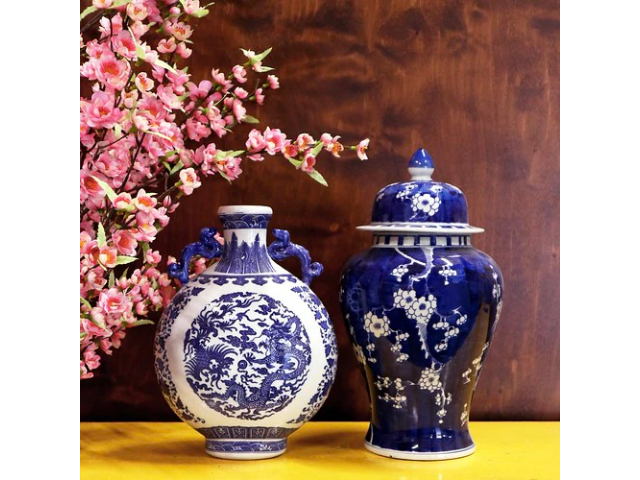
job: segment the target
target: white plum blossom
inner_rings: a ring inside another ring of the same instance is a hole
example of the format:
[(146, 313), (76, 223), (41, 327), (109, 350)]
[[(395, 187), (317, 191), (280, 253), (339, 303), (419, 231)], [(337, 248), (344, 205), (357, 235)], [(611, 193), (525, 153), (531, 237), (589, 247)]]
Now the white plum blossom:
[(408, 271), (408, 267), (405, 265), (401, 265), (397, 267), (391, 272), (392, 276), (396, 277), (397, 281), (400, 281), (403, 275), (404, 276)]
[(417, 213), (419, 211), (425, 212), (429, 216), (434, 215), (438, 210), (440, 206), (441, 202), (440, 198), (437, 196), (433, 196), (427, 193), (415, 196), (412, 200), (412, 207), (413, 211)]
[(414, 319), (425, 320), (429, 318), (435, 311), (437, 307), (437, 300), (433, 295), (429, 294), (428, 297), (420, 297), (409, 306), (407, 310), (407, 317)]
[(383, 315), (379, 317), (371, 312), (370, 312), (365, 315), (365, 328), (377, 338), (379, 338), (382, 336), (387, 336), (390, 332), (389, 325), (389, 321), (387, 317)]
[(432, 369), (425, 369), (422, 373), (418, 384), (421, 390), (427, 390), (433, 392), (441, 388), (442, 386), (439, 373)]
[(399, 308), (407, 309), (414, 303), (416, 299), (416, 295), (415, 291), (411, 290), (405, 290), (399, 289), (401, 290), (396, 291), (394, 295), (394, 307)]

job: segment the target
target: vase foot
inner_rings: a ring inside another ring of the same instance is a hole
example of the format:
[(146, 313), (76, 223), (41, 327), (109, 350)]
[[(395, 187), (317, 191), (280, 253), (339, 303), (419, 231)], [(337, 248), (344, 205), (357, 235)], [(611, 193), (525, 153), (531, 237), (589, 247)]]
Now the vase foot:
[(240, 440), (206, 439), (206, 453), (212, 456), (220, 459), (241, 460), (253, 460), (266, 459), (276, 457), (284, 453), (286, 449), (287, 443), (287, 439), (269, 440)]
[(364, 445), (366, 449), (375, 454), (389, 458), (405, 460), (424, 461), (431, 461), (455, 459), (471, 455), (476, 449), (475, 444), (462, 449), (437, 452), (414, 452), (397, 450), (379, 447), (371, 444), (365, 440)]

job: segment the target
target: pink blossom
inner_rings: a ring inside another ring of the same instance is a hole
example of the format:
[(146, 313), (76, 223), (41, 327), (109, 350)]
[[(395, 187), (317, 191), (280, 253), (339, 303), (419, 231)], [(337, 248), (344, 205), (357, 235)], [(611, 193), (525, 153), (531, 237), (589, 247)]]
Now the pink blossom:
[(243, 105), (241, 101), (238, 99), (234, 99), (232, 109), (235, 117), (239, 122), (243, 120), (245, 118), (246, 114), (246, 109)]
[(134, 21), (130, 26), (132, 32), (136, 39), (140, 39), (141, 37), (147, 33), (150, 27), (148, 24), (145, 24), (140, 21)]
[(124, 255), (133, 256), (136, 254), (137, 242), (134, 238), (132, 234), (129, 230), (119, 230), (114, 232), (112, 238), (114, 244), (120, 253)]
[(115, 56), (113, 54), (109, 55), (104, 55), (100, 58), (96, 72), (97, 79), (102, 82), (117, 90), (122, 90), (126, 84), (130, 73), (130, 64), (125, 60), (117, 60)]
[(357, 149), (357, 155), (360, 160), (367, 160), (368, 158), (365, 152), (368, 147), (370, 141), (368, 138), (363, 140), (358, 144)]
[(266, 147), (266, 142), (261, 132), (257, 129), (253, 129), (249, 134), (248, 139), (245, 145), (249, 152), (256, 152), (262, 150)]
[(179, 187), (186, 195), (190, 195), (193, 191), (195, 189), (201, 186), (201, 182), (199, 181), (198, 177), (193, 168), (188, 168), (180, 171), (179, 177), (182, 184)]
[(156, 265), (160, 263), (162, 257), (161, 256), (160, 252), (156, 250), (154, 251), (153, 252), (150, 248), (146, 253), (145, 258), (146, 262), (152, 264)]
[(220, 72), (219, 71), (218, 69), (214, 69), (213, 71), (212, 69), (212, 76), (215, 82), (221, 86), (222, 86), (222, 92), (226, 93), (231, 87), (233, 85), (231, 81), (227, 79), (224, 73)]
[(186, 14), (190, 15), (192, 14), (200, 8), (199, 0), (186, 0), (184, 3), (184, 10)]
[(315, 141), (309, 134), (305, 133), (302, 133), (298, 135), (296, 142), (300, 150), (305, 150), (310, 146), (315, 143)]
[(116, 248), (110, 247), (105, 243), (100, 247), (96, 244), (92, 249), (90, 253), (90, 259), (94, 262), (99, 264), (106, 268), (111, 268), (115, 267), (117, 258), (117, 252)]
[(217, 159), (217, 166), (218, 170), (226, 176), (230, 180), (234, 180), (243, 172), (240, 168), (240, 164), (242, 159), (238, 157), (225, 157)]
[(207, 97), (212, 87), (212, 83), (207, 80), (203, 80), (196, 86), (194, 83), (190, 82), (186, 85), (189, 90), (190, 98), (194, 99), (199, 98), (203, 98)]
[(100, 20), (100, 25), (99, 30), (102, 34), (102, 38), (118, 35), (122, 30), (122, 16), (118, 13), (110, 18), (107, 16), (102, 17)]
[(321, 136), (321, 140), (324, 146), (325, 150), (330, 152), (336, 157), (340, 157), (339, 153), (344, 150), (344, 146), (339, 142), (340, 136), (333, 137), (330, 133), (325, 133)]
[(176, 52), (181, 58), (186, 59), (190, 57), (192, 53), (192, 49), (188, 48), (185, 42), (180, 42), (176, 48)]
[(263, 89), (261, 88), (257, 88), (254, 94), (255, 96), (256, 102), (258, 105), (262, 105), (263, 104), (265, 99), (265, 95), (261, 92), (263, 92)]
[(190, 26), (185, 24), (181, 22), (176, 22), (172, 24), (169, 31), (177, 40), (181, 41), (185, 41), (191, 36), (193, 32)]
[(314, 171), (314, 166), (316, 162), (316, 158), (312, 155), (311, 150), (307, 151), (304, 157), (303, 162), (300, 167), (301, 170), (306, 172), (309, 173)]
[(112, 202), (114, 207), (117, 210), (129, 210), (129, 208), (132, 204), (132, 196), (128, 193), (124, 192), (117, 195)]
[(133, 203), (138, 210), (145, 212), (149, 212), (157, 205), (157, 200), (150, 195), (146, 193), (145, 189), (140, 189), (137, 194), (136, 198), (133, 201)]
[(172, 110), (181, 109), (182, 105), (178, 97), (170, 86), (159, 85), (157, 88), (157, 93), (158, 97), (164, 104), (168, 108)]
[(273, 155), (281, 151), (283, 146), (286, 139), (286, 135), (282, 133), (279, 129), (271, 129), (267, 127), (264, 133), (264, 137), (266, 144), (265, 150), (269, 155)]
[(269, 84), (269, 87), (274, 90), (279, 88), (280, 86), (278, 77), (274, 75), (268, 75), (267, 80)]
[(106, 313), (113, 314), (123, 313), (127, 308), (126, 298), (122, 291), (121, 291), (116, 288), (111, 288), (101, 292), (99, 297), (98, 304)]
[(98, 9), (106, 9), (110, 8), (113, 3), (114, 0), (93, 0), (92, 5)]
[(146, 72), (141, 72), (136, 76), (135, 80), (135, 84), (138, 89), (142, 92), (146, 92), (152, 89), (154, 85), (153, 80), (149, 79)]
[(84, 116), (87, 126), (95, 128), (110, 128), (116, 124), (122, 118), (123, 112), (114, 107), (115, 99), (114, 95), (108, 92), (98, 91), (92, 94), (91, 101), (81, 101), (80, 104), (81, 111)]
[(136, 58), (136, 45), (131, 33), (127, 30), (122, 30), (112, 41), (112, 47), (115, 52), (131, 60)]
[(234, 93), (238, 98), (243, 99), (244, 99), (248, 96), (248, 92), (242, 88), (241, 87), (237, 87), (234, 89)]
[(286, 140), (283, 146), (282, 151), (283, 155), (288, 159), (292, 159), (298, 156), (298, 148), (296, 144), (291, 142), (291, 140)]
[(163, 53), (170, 53), (175, 51), (176, 49), (176, 45), (175, 38), (173, 37), (168, 38), (170, 39), (161, 39), (159, 43), (157, 48), (158, 52)]
[[(100, 357), (95, 352), (95, 345), (89, 345), (85, 350), (83, 355), (84, 359), (84, 363), (87, 369), (93, 370), (97, 369), (100, 365)], [(89, 376), (93, 376), (93, 374), (87, 374), (91, 375), (84, 378), (92, 378)]]
[(233, 67), (232, 71), (235, 78), (238, 83), (244, 83), (248, 80), (247, 79), (246, 77), (247, 73), (244, 67), (240, 65), (237, 65)]
[(143, 0), (135, 0), (127, 4), (126, 9), (127, 14), (132, 20), (137, 21), (142, 21), (147, 17), (148, 13), (147, 9)]
[(194, 263), (194, 267), (195, 275), (198, 275), (204, 271), (207, 267), (206, 263), (207, 259), (203, 257), (199, 257)]

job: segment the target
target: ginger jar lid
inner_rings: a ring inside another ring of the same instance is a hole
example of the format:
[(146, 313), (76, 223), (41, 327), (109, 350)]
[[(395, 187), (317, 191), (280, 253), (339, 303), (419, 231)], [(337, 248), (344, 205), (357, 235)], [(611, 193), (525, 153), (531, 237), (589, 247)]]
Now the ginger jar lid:
[(425, 149), (418, 149), (409, 161), (408, 170), (412, 180), (407, 182), (390, 184), (379, 191), (374, 200), (371, 225), (356, 227), (361, 230), (387, 232), (462, 234), (481, 233), (483, 229), (468, 225), (467, 200), (462, 191), (453, 185), (432, 180), (434, 165), (432, 158)]

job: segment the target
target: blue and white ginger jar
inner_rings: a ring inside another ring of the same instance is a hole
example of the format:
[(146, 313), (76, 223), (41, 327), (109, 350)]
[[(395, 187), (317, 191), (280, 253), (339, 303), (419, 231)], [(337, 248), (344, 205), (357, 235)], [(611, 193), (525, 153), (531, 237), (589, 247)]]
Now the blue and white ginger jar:
[[(290, 242), (288, 231), (274, 230), (276, 240), (267, 249), (265, 232), (273, 210), (263, 206), (226, 206), (219, 209), (219, 217), (224, 227), (224, 247), (214, 239), (216, 229), (206, 228), (201, 231), (201, 240), (184, 248), (181, 261), (169, 266), (169, 274), (181, 280), (183, 286), (166, 309), (158, 325), (155, 342), (155, 363), (157, 375), (164, 397), (177, 415), (206, 438), (206, 452), (215, 457), (238, 459), (257, 459), (274, 457), (285, 452), (288, 436), (314, 415), (322, 405), (334, 380), (337, 366), (337, 347), (334, 331), (325, 308), (308, 286), (312, 278), (322, 273), (322, 265), (311, 262), (307, 250)], [(188, 276), (189, 261), (193, 255), (222, 258), (191, 281)], [(273, 262), (291, 255), (300, 257), (303, 269), (303, 282)]]
[(503, 286), (500, 269), (491, 258), (471, 245), (471, 236), (484, 230), (468, 225), (467, 204), (464, 194), (454, 186), (432, 180), (433, 161), (425, 149), (416, 152), (408, 164), (412, 181), (390, 185), (378, 192), (373, 206), (372, 223), (358, 229), (374, 232), (373, 247), (351, 259), (345, 268), (341, 282), (341, 305), (356, 355), (365, 375), (372, 408), (371, 423), (365, 439), (365, 447), (376, 454), (393, 458), (416, 460), (438, 460), (462, 457), (473, 453), (475, 446), (469, 432), (468, 422), (474, 390), (502, 308)]

